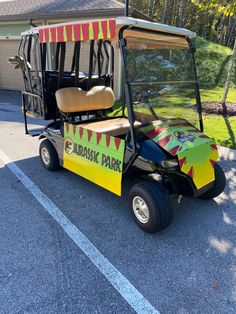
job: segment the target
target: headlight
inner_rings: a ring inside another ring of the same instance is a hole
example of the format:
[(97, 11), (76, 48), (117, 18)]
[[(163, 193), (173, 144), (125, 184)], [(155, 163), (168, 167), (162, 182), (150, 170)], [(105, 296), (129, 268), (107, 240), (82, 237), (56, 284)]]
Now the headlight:
[(178, 160), (176, 159), (167, 159), (169, 160), (165, 160), (161, 161), (161, 165), (165, 168), (173, 168), (178, 166)]

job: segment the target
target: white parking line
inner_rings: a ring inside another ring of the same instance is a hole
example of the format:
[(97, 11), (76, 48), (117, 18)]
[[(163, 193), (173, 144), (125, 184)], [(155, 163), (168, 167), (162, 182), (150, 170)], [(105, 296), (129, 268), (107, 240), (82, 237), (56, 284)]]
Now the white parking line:
[(5, 153), (0, 150), (0, 158), (3, 162), (10, 170), (21, 182), (25, 187), (37, 200), (58, 223), (68, 235), (107, 279), (137, 313), (144, 314), (152, 314), (150, 313), (160, 314), (148, 301), (120, 272), (115, 268), (87, 238), (60, 210), (33, 182), (15, 163), (11, 161), (9, 157)]

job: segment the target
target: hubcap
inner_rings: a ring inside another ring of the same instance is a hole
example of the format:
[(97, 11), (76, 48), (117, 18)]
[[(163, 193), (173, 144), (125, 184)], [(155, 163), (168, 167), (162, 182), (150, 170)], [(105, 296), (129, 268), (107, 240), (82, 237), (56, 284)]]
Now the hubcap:
[(44, 164), (48, 166), (50, 162), (50, 156), (48, 151), (44, 146), (41, 151), (41, 156), (44, 163)]
[(148, 207), (145, 201), (139, 196), (135, 196), (133, 199), (132, 205), (134, 213), (137, 219), (142, 223), (147, 223), (149, 220), (150, 215)]

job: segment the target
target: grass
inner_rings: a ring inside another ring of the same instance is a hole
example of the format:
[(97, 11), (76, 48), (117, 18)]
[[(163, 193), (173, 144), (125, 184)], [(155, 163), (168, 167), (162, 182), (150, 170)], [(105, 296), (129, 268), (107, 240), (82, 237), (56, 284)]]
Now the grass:
[[(215, 101), (221, 101), (224, 89), (221, 87), (217, 87), (213, 89), (200, 89), (201, 94), (201, 98), (202, 102)], [(227, 99), (228, 102), (232, 102), (236, 103), (236, 88), (230, 88), (229, 93)]]
[[(231, 148), (236, 149), (236, 117), (225, 117), (218, 115), (211, 115), (203, 114), (204, 132), (205, 133), (216, 140), (217, 144)], [(205, 90), (201, 90), (201, 97), (203, 102), (212, 101), (220, 101), (223, 93), (223, 88), (214, 88), (216, 89)], [(229, 94), (227, 101), (236, 103), (236, 88), (231, 88)]]
[(215, 139), (217, 144), (230, 148), (236, 149), (236, 117), (233, 117), (225, 118), (221, 116), (211, 115), (204, 115), (203, 117), (204, 129), (204, 133), (211, 137)]
[[(192, 106), (189, 106), (190, 103), (194, 104), (194, 100), (190, 100), (190, 98), (186, 97), (186, 94), (181, 93), (177, 95), (171, 94), (159, 97), (157, 101), (156, 99), (151, 100), (152, 106), (157, 109), (157, 113), (162, 117), (169, 118), (174, 118), (179, 117), (184, 118), (193, 123), (197, 121), (197, 115), (194, 111)], [(204, 133), (210, 137), (215, 139), (217, 144), (231, 148), (236, 149), (236, 117), (225, 117), (218, 115), (211, 115), (203, 113)], [(223, 88), (219, 87), (212, 89), (201, 89), (201, 96), (202, 102), (216, 101), (220, 101), (223, 94)], [(227, 101), (232, 102), (236, 102), (236, 88), (231, 88), (228, 97)], [(117, 101), (114, 107), (114, 110), (111, 115), (116, 115), (121, 114), (121, 107), (122, 103), (121, 101)], [(149, 113), (149, 111), (145, 105), (144, 104), (142, 108), (135, 107), (137, 111), (141, 111), (144, 113)], [(187, 104), (184, 107), (183, 104)]]

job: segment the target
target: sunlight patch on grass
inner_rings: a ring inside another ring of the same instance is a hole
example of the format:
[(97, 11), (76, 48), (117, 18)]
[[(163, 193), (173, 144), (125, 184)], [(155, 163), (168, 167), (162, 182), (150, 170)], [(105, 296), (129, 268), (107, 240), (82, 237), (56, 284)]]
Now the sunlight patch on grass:
[[(216, 87), (218, 88), (210, 89), (200, 89), (201, 97), (202, 102), (221, 101), (223, 95), (224, 89), (221, 87)], [(229, 93), (227, 99), (228, 102), (232, 102), (236, 103), (236, 88), (230, 88)]]
[(204, 131), (204, 133), (213, 138), (216, 140), (217, 144), (230, 148), (236, 149), (236, 117), (226, 117), (214, 115), (203, 115)]

